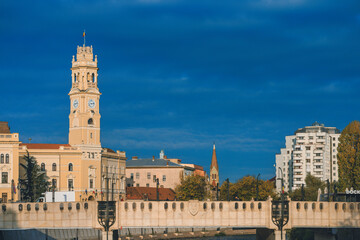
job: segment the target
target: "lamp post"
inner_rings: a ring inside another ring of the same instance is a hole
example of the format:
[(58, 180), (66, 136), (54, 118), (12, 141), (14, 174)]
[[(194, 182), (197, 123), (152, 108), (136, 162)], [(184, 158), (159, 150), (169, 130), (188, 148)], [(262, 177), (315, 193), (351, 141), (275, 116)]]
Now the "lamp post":
[(159, 178), (154, 178), (154, 182), (156, 182), (156, 201), (159, 201)]
[[(289, 217), (289, 202), (284, 200), (284, 187), (283, 172), (281, 168), (279, 166), (279, 168), (281, 172), (281, 177), (277, 178), (277, 180), (281, 180), (281, 201), (272, 201), (272, 220), (273, 222), (278, 228), (281, 232), (281, 239), (283, 239), (283, 226), (284, 226), (288, 223)], [(279, 205), (280, 207), (280, 212), (279, 209)], [(286, 207), (286, 212), (285, 210)]]
[(229, 178), (226, 179), (227, 183), (227, 201), (230, 201), (230, 197), (229, 190), (230, 186), (229, 183), (230, 185)]
[(256, 190), (256, 201), (258, 201), (259, 195), (259, 186), (258, 185), (260, 173), (257, 175)]
[(301, 189), (301, 201), (304, 201), (305, 197), (305, 193), (304, 184), (302, 184)]

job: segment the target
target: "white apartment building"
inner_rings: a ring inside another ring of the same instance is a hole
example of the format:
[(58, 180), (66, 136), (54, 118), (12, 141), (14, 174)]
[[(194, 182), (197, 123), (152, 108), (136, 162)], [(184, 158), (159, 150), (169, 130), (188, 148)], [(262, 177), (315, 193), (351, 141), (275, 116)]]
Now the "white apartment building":
[(338, 139), (340, 135), (340, 130), (335, 127), (326, 127), (322, 124), (316, 122), (310, 126), (306, 126), (295, 131), (294, 135), (285, 137), (286, 143), (286, 147), (281, 149), (280, 154), (276, 154), (276, 188), (279, 193), (281, 190), (281, 178), (283, 172), (284, 182), (284, 191), (290, 191), (302, 186), (305, 182), (306, 175), (309, 174), (319, 178), (324, 181), (338, 181), (337, 149), (338, 145)]

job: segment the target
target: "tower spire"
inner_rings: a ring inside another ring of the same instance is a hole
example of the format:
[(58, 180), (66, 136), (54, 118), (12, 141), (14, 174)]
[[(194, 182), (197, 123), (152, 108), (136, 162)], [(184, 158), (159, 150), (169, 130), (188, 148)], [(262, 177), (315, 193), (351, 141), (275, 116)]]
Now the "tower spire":
[(213, 148), (212, 159), (210, 169), (210, 181), (211, 185), (215, 188), (219, 183), (219, 169), (217, 159), (216, 152), (215, 143), (214, 141)]

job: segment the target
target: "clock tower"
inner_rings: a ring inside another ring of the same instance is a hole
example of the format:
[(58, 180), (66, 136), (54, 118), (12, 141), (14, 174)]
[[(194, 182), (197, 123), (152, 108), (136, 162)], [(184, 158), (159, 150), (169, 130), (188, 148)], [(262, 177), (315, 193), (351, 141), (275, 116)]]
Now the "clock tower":
[(69, 144), (73, 146), (78, 146), (85, 150), (84, 147), (89, 153), (89, 158), (97, 158), (93, 154), (97, 155), (99, 150), (101, 151), (100, 132), (100, 124), (99, 101), (101, 93), (99, 92), (98, 85), (98, 77), (97, 56), (93, 57), (93, 48), (85, 45), (81, 46), (77, 46), (76, 60), (74, 55), (72, 61), (72, 87), (69, 93), (70, 99), (69, 130)]

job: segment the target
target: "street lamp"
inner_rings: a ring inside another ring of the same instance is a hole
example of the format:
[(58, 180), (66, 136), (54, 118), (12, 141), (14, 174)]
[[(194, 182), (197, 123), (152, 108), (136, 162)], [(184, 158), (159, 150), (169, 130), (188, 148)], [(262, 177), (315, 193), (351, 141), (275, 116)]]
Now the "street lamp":
[[(277, 180), (281, 180), (281, 201), (272, 201), (272, 220), (273, 222), (278, 228), (281, 232), (281, 239), (283, 239), (283, 227), (288, 223), (289, 217), (289, 201), (285, 201), (284, 196), (284, 185), (283, 172), (281, 168), (279, 166), (279, 168), (281, 172), (281, 178), (277, 178)], [(279, 212), (279, 208), (280, 206), (280, 210)]]
[(230, 185), (229, 178), (226, 179), (227, 183), (227, 201), (230, 201), (230, 197), (229, 194), (230, 196), (229, 191)]
[(259, 195), (259, 186), (258, 185), (260, 173), (257, 175), (256, 190), (256, 201), (258, 201)]
[(159, 178), (154, 178), (154, 182), (156, 182), (156, 201), (159, 201)]

